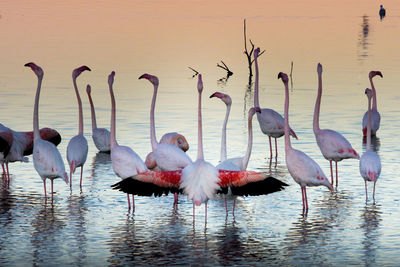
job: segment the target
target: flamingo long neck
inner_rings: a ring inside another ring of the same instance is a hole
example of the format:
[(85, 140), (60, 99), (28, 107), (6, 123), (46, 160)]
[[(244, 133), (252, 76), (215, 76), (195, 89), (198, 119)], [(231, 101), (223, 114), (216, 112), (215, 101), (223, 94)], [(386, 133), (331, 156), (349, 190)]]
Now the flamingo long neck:
[(77, 98), (78, 103), (79, 117), (79, 134), (83, 134), (83, 117), (82, 104), (81, 100), (77, 86), (76, 82), (76, 78), (73, 78), (73, 83), (75, 91)]
[(251, 153), (252, 149), (253, 136), (252, 125), (252, 118), (253, 116), (249, 114), (248, 121), (248, 144), (245, 156), (244, 157), (242, 162), (243, 164), (244, 170), (248, 169), (247, 168)]
[(292, 149), (291, 144), (289, 132), (289, 117), (288, 119), (289, 113), (289, 94), (288, 83), (286, 82), (284, 83), (285, 87), (285, 99), (284, 120), (285, 126), (284, 124), (285, 134), (285, 153), (287, 154), (290, 149)]
[(377, 110), (377, 103), (376, 92), (372, 78), (373, 77), (369, 78), (370, 79), (370, 83), (372, 88), (373, 98), (372, 96), (373, 101), (372, 108), (373, 109)]
[(39, 125), (38, 112), (39, 106), (40, 90), (41, 92), (42, 77), (38, 77), (38, 84), (35, 97), (34, 111), (33, 120), (33, 126), (34, 136), (34, 140), (40, 139)]
[(154, 152), (157, 146), (157, 141), (155, 131), (155, 120), (154, 116), (156, 99), (157, 95), (158, 85), (154, 85), (154, 89), (152, 99), (150, 113), (150, 135), (151, 139), (152, 151)]
[(95, 130), (97, 127), (96, 117), (95, 110), (92, 98), (90, 93), (88, 93), (89, 103), (90, 101), (91, 112), (92, 128), (92, 130)]
[(254, 107), (260, 107), (259, 102), (259, 75), (258, 62), (258, 58), (256, 57), (254, 58), (255, 68), (255, 84), (254, 89), (255, 87), (254, 96)]
[(116, 106), (115, 99), (112, 86), (110, 85), (109, 87), (111, 99), (111, 104), (112, 108), (111, 113), (111, 118), (110, 137), (110, 147), (112, 148), (116, 146), (117, 145), (116, 138)]
[(371, 142), (371, 98), (368, 98), (368, 106), (367, 123), (367, 138), (366, 149), (367, 151), (370, 150)]
[(315, 105), (313, 121), (313, 129), (315, 135), (320, 129), (319, 122), (320, 107), (322, 94), (322, 74), (318, 73), (318, 92), (316, 101)]
[(227, 159), (227, 153), (226, 136), (226, 132), (227, 124), (230, 112), (231, 106), (231, 104), (227, 104), (227, 107), (225, 117), (223, 124), (221, 139), (221, 149), (220, 160), (221, 162)]
[(202, 130), (202, 122), (201, 103), (201, 93), (199, 90), (198, 99), (198, 148), (197, 159), (204, 159), (203, 149)]

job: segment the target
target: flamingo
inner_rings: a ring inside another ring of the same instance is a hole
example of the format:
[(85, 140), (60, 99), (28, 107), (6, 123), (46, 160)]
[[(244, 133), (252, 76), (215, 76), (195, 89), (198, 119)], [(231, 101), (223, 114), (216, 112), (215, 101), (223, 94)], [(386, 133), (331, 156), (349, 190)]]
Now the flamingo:
[(102, 152), (109, 152), (110, 150), (110, 133), (107, 129), (103, 128), (98, 128), (97, 126), (95, 110), (93, 102), (91, 95), (91, 87), (88, 83), (86, 90), (90, 104), (91, 109), (92, 129), (92, 138), (95, 145), (98, 150)]
[[(15, 131), (7, 127), (0, 123), (0, 135), (6, 134), (8, 141), (11, 145), (6, 157), (3, 158), (0, 162), (2, 163), (3, 171), (6, 175), (9, 180), (10, 176), (8, 164), (14, 162), (20, 161), (21, 162), (27, 162), (29, 161), (27, 157), (24, 157), (32, 154), (34, 137), (33, 139), (33, 131)], [(41, 138), (50, 142), (57, 146), (61, 141), (61, 135), (55, 130), (47, 127), (39, 130)], [(6, 169), (3, 169), (5, 164)], [(9, 139), (12, 138), (12, 140)]]
[(331, 178), (331, 183), (333, 186), (333, 172), (332, 161), (336, 162), (335, 163), (336, 173), (336, 188), (338, 185), (338, 177), (337, 162), (338, 162), (344, 159), (352, 158), (359, 159), (359, 155), (352, 147), (348, 140), (339, 133), (335, 131), (328, 129), (320, 129), (319, 124), (319, 117), (321, 100), (322, 92), (322, 66), (319, 62), (317, 67), (318, 77), (318, 93), (315, 106), (314, 112), (313, 125), (313, 129), (316, 139), (318, 145), (325, 159), (329, 160), (330, 164)]
[(76, 78), (84, 71), (91, 69), (86, 66), (82, 66), (73, 70), (72, 75), (73, 83), (78, 103), (79, 115), (79, 130), (78, 135), (75, 135), (69, 142), (67, 148), (67, 158), (70, 169), (70, 187), (72, 187), (72, 175), (75, 171), (77, 167), (81, 167), (80, 182), (80, 186), (82, 186), (82, 182), (83, 166), (86, 160), (88, 151), (88, 144), (86, 139), (83, 133), (83, 121), (82, 104), (76, 82)]
[(35, 63), (32, 62), (25, 64), (26, 67), (30, 67), (35, 74), (37, 75), (38, 79), (38, 85), (37, 87), (34, 105), (33, 124), (34, 139), (33, 152), (33, 160), (34, 166), (43, 181), (44, 188), (45, 200), (47, 200), (46, 189), (46, 180), (47, 178), (51, 180), (51, 198), (53, 202), (53, 180), (58, 177), (63, 178), (67, 185), (68, 183), (68, 176), (66, 172), (63, 160), (60, 153), (57, 148), (54, 144), (41, 138), (39, 130), (39, 116), (38, 118), (39, 100), (42, 80), (43, 78), (43, 72), (42, 68), (38, 66)]
[(379, 155), (371, 149), (371, 117), (372, 119), (371, 99), (373, 96), (373, 90), (366, 88), (365, 93), (368, 98), (367, 124), (367, 137), (366, 152), (362, 156), (359, 163), (360, 174), (364, 178), (365, 186), (366, 200), (368, 199), (367, 190), (367, 181), (371, 181), (374, 182), (373, 197), (375, 201), (375, 188), (376, 182), (381, 172), (381, 164)]
[[(5, 170), (5, 164), (4, 164), (12, 146), (13, 142), (13, 135), (11, 131), (12, 130), (7, 129), (5, 130), (0, 132), (0, 160), (2, 167), (4, 176), (5, 176), (8, 181), (10, 177), (9, 176), (8, 170), (7, 170)], [(3, 126), (1, 123), (0, 126)], [(7, 168), (8, 169), (8, 165), (7, 166), (6, 164)]]
[[(183, 136), (176, 133), (169, 133), (163, 136), (165, 142), (171, 141), (171, 143), (158, 143), (156, 138), (154, 113), (156, 100), (159, 81), (157, 77), (153, 75), (148, 74), (144, 74), (139, 77), (139, 79), (146, 79), (153, 84), (153, 95), (151, 104), (150, 115), (150, 135), (151, 139), (152, 151), (146, 158), (145, 164), (149, 168), (153, 168), (157, 166), (161, 171), (171, 171), (185, 168), (188, 165), (192, 163), (192, 161), (188, 155), (184, 152), (183, 148), (188, 148), (186, 140)], [(178, 194), (176, 191), (174, 194), (174, 204), (178, 203)], [(183, 149), (179, 147), (179, 144), (182, 144)]]
[(323, 185), (327, 187), (332, 191), (333, 189), (332, 185), (329, 182), (324, 173), (320, 167), (316, 162), (303, 152), (295, 149), (291, 145), (289, 133), (289, 100), (288, 77), (286, 73), (279, 72), (278, 78), (282, 79), (285, 89), (285, 105), (284, 118), (285, 126), (284, 124), (285, 134), (285, 148), (286, 164), (289, 172), (295, 181), (300, 185), (302, 193), (303, 213), (308, 211), (308, 204), (307, 197), (306, 186), (318, 186)]
[[(284, 136), (284, 119), (279, 113), (272, 109), (262, 108), (261, 113), (257, 113), (257, 117), (261, 130), (264, 134), (268, 135), (270, 148), (270, 159), (272, 160), (273, 155), (272, 150), (271, 137), (275, 138), (275, 151), (276, 155), (275, 158), (277, 159), (278, 154), (277, 145), (277, 138)], [(261, 48), (256, 48), (254, 51), (255, 75), (255, 82), (254, 103), (254, 107), (260, 107), (259, 100), (259, 79), (258, 60), (258, 56)], [(298, 139), (294, 131), (290, 127), (289, 132), (294, 138)]]
[[(226, 104), (227, 108), (222, 130), (221, 147), (221, 162), (216, 167), (220, 170), (241, 171), (245, 171), (247, 168), (251, 153), (253, 140), (252, 121), (253, 115), (262, 111), (257, 107), (250, 108), (248, 114), (248, 146), (244, 157), (231, 158), (227, 159), (226, 146), (226, 127), (230, 112), (230, 108), (232, 101), (229, 95), (220, 92), (216, 92), (209, 97), (218, 97)], [(254, 195), (267, 194), (282, 190), (287, 184), (280, 181), (272, 177), (266, 177), (265, 181), (250, 182), (241, 186), (230, 188), (233, 196), (242, 195)], [(234, 214), (236, 198), (234, 196), (233, 203), (233, 214)], [(226, 210), (227, 212), (226, 197), (225, 199)]]
[[(369, 76), (369, 80), (371, 85), (373, 97), (373, 102), (372, 107), (370, 112), (371, 118), (371, 135), (376, 135), (376, 133), (380, 126), (380, 118), (381, 120), (380, 114), (377, 109), (377, 105), (376, 92), (374, 84), (372, 78), (378, 75), (383, 78), (382, 72), (378, 71), (370, 71)], [(367, 131), (367, 115), (368, 111), (366, 111), (363, 117), (362, 124), (362, 126), (363, 136), (366, 137)]]
[[(131, 177), (139, 173), (147, 170), (146, 165), (136, 152), (133, 151), (130, 147), (118, 145), (116, 138), (116, 107), (114, 94), (113, 87), (115, 72), (113, 70), (108, 77), (109, 88), (111, 99), (111, 104), (112, 108), (111, 113), (110, 142), (111, 156), (112, 166), (114, 171), (117, 176), (123, 179)], [(130, 211), (131, 207), (129, 193), (127, 193), (128, 204), (128, 208)], [(134, 196), (133, 194), (137, 192), (135, 191), (130, 194), (132, 194), (133, 210), (135, 209), (134, 200)], [(134, 188), (136, 190), (138, 189)]]

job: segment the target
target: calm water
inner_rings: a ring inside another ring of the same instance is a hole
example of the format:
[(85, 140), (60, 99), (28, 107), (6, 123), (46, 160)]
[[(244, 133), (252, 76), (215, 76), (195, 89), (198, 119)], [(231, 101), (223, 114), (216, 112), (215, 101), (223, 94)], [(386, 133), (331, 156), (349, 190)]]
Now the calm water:
[[(398, 266), (400, 259), (400, 204), (398, 170), (400, 153), (398, 143), (400, 108), (397, 78), (400, 74), (399, 38), (400, 10), (396, 1), (386, 1), (387, 16), (381, 22), (378, 16), (379, 3), (374, 1), (256, 1), (250, 4), (239, 1), (129, 1), (96, 2), (12, 1), (5, 0), (0, 10), (0, 26), (2, 61), (0, 65), (1, 123), (19, 131), (31, 130), (36, 77), (24, 64), (33, 60), (45, 70), (40, 105), (40, 126), (56, 128), (64, 138), (59, 149), (66, 163), (66, 149), (69, 139), (78, 132), (77, 105), (71, 79), (72, 69), (87, 64), (93, 71), (81, 75), (78, 80), (84, 107), (85, 135), (89, 142), (89, 153), (84, 169), (82, 191), (79, 187), (79, 174), (74, 174), (72, 190), (59, 179), (55, 180), (55, 205), (45, 205), (41, 180), (30, 162), (10, 164), (12, 182), (8, 189), (1, 178), (0, 205), (0, 266), (10, 266), (71, 264), (76, 265), (222, 265), (282, 264), (289, 265), (375, 265)], [(113, 174), (109, 155), (98, 153), (92, 141), (89, 103), (84, 89), (87, 83), (92, 84), (92, 94), (96, 107), (98, 126), (109, 128), (110, 110), (107, 76), (112, 70), (116, 71), (114, 88), (117, 102), (117, 138), (120, 144), (131, 146), (143, 159), (151, 149), (149, 134), (149, 110), (152, 92), (150, 83), (136, 79), (145, 72), (157, 75), (161, 81), (156, 109), (156, 128), (158, 139), (166, 132), (178, 131), (186, 136), (190, 144), (189, 154), (194, 160), (197, 152), (197, 82), (188, 66), (202, 72), (204, 81), (203, 105), (204, 145), (205, 159), (217, 165), (219, 157), (220, 137), (225, 105), (218, 100), (208, 98), (215, 90), (231, 94), (233, 104), (228, 129), (228, 157), (244, 155), (247, 143), (247, 111), (253, 104), (253, 87), (249, 85), (247, 63), (243, 51), (243, 18), (247, 18), (247, 33), (249, 38), (266, 53), (260, 57), (260, 104), (283, 113), (284, 94), (282, 82), (276, 78), (280, 71), (289, 72), (293, 60), (293, 86), (290, 96), (290, 121), (299, 138), (292, 146), (307, 153), (329, 174), (329, 163), (321, 156), (312, 131), (312, 118), (317, 86), (316, 66), (319, 61), (324, 66), (323, 78), (324, 86), (320, 124), (342, 133), (361, 155), (365, 150), (361, 134), (361, 120), (367, 106), (364, 90), (369, 87), (368, 74), (370, 70), (381, 70), (385, 78), (374, 78), (382, 120), (375, 146), (382, 160), (382, 173), (377, 183), (376, 202), (365, 201), (364, 182), (359, 173), (358, 160), (346, 160), (339, 163), (339, 188), (332, 194), (323, 187), (308, 188), (309, 214), (302, 216), (300, 187), (292, 180), (285, 164), (283, 139), (279, 139), (279, 158), (270, 165), (267, 140), (254, 119), (254, 146), (248, 169), (266, 172), (290, 185), (285, 191), (266, 196), (239, 198), (234, 217), (231, 209), (226, 217), (224, 199), (218, 197), (209, 202), (207, 224), (204, 220), (204, 205), (196, 210), (196, 223), (192, 218), (192, 204), (181, 195), (177, 209), (173, 209), (173, 197), (136, 197), (136, 212), (128, 213), (125, 195), (109, 187), (120, 179)], [(234, 73), (228, 80), (224, 71), (216, 66), (222, 59)]]

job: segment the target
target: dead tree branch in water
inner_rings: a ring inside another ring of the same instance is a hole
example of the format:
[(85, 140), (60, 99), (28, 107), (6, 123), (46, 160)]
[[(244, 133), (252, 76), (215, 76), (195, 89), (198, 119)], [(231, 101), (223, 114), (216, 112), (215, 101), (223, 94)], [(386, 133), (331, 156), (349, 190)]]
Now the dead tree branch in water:
[(187, 67), (194, 72), (196, 73), (191, 77), (193, 78), (199, 74), (199, 72), (194, 69), (190, 67)]
[(227, 77), (231, 77), (229, 76), (233, 75), (233, 73), (221, 59), (221, 64), (222, 62), (223, 66), (218, 63), (217, 62), (217, 67), (224, 69), (226, 72), (227, 70)]
[[(253, 75), (252, 69), (252, 65), (254, 61), (254, 59), (252, 59), (253, 54), (255, 45), (253, 43), (250, 38), (249, 40), (251, 47), (250, 51), (248, 50), (247, 45), (246, 25), (246, 19), (244, 19), (244, 45), (245, 49), (244, 53), (246, 56), (248, 61), (249, 73), (249, 84), (251, 84), (251, 80)], [(266, 51), (264, 49), (263, 51), (259, 53), (259, 57), (260, 56)]]

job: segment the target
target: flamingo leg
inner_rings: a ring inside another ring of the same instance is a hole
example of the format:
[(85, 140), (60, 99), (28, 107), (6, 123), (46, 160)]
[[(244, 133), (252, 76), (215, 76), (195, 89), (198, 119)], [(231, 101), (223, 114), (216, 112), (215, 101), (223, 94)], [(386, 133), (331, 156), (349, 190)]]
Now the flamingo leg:
[(207, 204), (208, 200), (206, 200), (205, 203), (205, 225), (207, 222)]
[(331, 178), (331, 184), (333, 187), (333, 171), (332, 164), (332, 160), (328, 161), (330, 162), (330, 166)]
[(46, 180), (44, 179), (43, 181), (44, 189), (45, 201), (47, 201), (46, 187)]
[(336, 176), (336, 189), (338, 186), (338, 174), (337, 161), (335, 161)]
[(129, 195), (130, 194), (127, 194), (128, 206), (128, 210), (132, 209), (131, 208), (130, 200)]
[(225, 198), (225, 202), (226, 214), (228, 214), (227, 202), (227, 198), (225, 196), (224, 200)]
[(271, 138), (272, 137), (268, 136), (269, 140), (270, 150), (270, 155), (271, 161), (273, 156), (272, 153), (272, 147)]
[(134, 213), (135, 209), (135, 203), (134, 196), (132, 193), (132, 210)]
[(10, 181), (10, 174), (8, 166), (8, 162), (6, 162), (5, 166), (6, 164), (6, 168), (7, 176), (9, 183)]
[(366, 202), (368, 200), (367, 187), (367, 181), (365, 180), (364, 179), (365, 183), (365, 188), (366, 198)]
[(306, 188), (304, 185), (304, 191), (305, 201), (306, 207), (306, 211), (308, 211), (308, 204), (307, 195)]
[(53, 204), (53, 179), (51, 179), (51, 200)]
[(235, 209), (236, 197), (233, 201), (233, 217), (235, 214), (234, 213)]
[(277, 138), (273, 138), (275, 139), (275, 153), (276, 151), (275, 159), (277, 160), (278, 155), (277, 144)]
[(304, 187), (301, 187), (302, 198), (303, 210), (304, 212), (305, 208), (305, 204), (304, 199), (305, 201), (304, 196)]
[(82, 187), (82, 180), (83, 170), (83, 166), (81, 166), (81, 170), (80, 179), (80, 187)]
[(195, 222), (195, 204), (193, 201), (193, 222)]
[(376, 179), (374, 182), (373, 195), (373, 199), (375, 202), (375, 191)]
[(174, 193), (174, 204), (175, 206), (178, 202), (178, 193)]
[(3, 174), (5, 177), (6, 174), (4, 166), (4, 163), (2, 163)]

